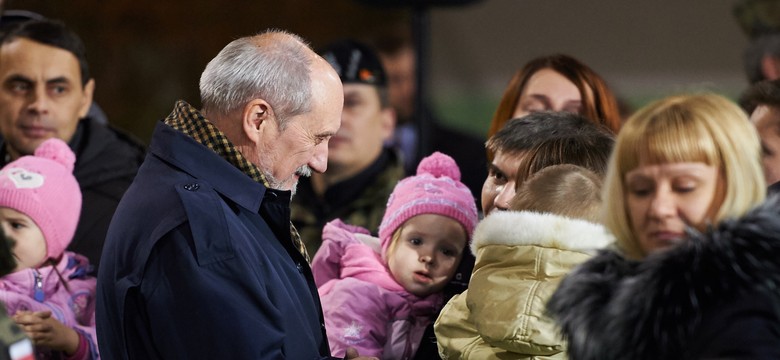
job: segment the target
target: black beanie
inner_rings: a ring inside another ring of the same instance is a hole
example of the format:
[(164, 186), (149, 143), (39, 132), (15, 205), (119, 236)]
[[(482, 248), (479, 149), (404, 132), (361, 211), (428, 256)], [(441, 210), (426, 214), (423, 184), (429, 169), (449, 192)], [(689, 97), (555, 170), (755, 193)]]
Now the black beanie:
[(373, 50), (366, 45), (350, 40), (343, 40), (331, 44), (320, 51), (323, 58), (330, 63), (339, 75), (343, 83), (359, 83), (372, 85), (380, 87), (385, 87), (387, 83), (385, 72), (378, 57)]

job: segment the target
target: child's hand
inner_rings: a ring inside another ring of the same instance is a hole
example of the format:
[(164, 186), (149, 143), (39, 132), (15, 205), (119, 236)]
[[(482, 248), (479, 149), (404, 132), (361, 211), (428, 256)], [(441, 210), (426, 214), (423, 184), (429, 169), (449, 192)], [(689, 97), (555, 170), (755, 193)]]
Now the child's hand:
[(67, 354), (73, 354), (78, 349), (79, 341), (79, 334), (73, 329), (66, 326), (51, 316), (51, 311), (41, 311), (37, 312), (25, 311), (18, 311), (12, 318), (23, 330), (32, 341), (34, 345), (47, 347), (54, 350), (63, 351)]
[(347, 360), (359, 360), (363, 359), (368, 360), (379, 360), (378, 358), (374, 357), (361, 357), (356, 349), (351, 347), (347, 347), (344, 359)]

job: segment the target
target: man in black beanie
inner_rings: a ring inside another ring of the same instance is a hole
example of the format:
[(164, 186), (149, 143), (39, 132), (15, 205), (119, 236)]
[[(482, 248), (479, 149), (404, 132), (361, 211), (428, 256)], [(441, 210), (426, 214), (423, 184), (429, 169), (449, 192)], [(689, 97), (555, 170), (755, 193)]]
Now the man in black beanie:
[(383, 144), (393, 133), (395, 126), (395, 113), (388, 101), (386, 75), (376, 54), (366, 45), (350, 40), (343, 40), (328, 46), (319, 52), (338, 72), (344, 87), (344, 103), (341, 128), (329, 141), (328, 170), (322, 174), (313, 174), (311, 178), (301, 178), (298, 187), (298, 192), (292, 201), (292, 219), (312, 258), (320, 246), (322, 229), (328, 221), (338, 218), (349, 224), (364, 227), (376, 234), (386, 206), (387, 200), (395, 185), (404, 175), (403, 165), (398, 153)]

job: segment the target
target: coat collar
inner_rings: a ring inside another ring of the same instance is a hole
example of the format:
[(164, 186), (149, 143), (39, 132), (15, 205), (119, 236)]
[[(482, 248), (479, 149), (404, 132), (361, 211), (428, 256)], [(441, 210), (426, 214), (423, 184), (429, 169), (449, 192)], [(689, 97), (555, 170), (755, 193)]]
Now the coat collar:
[(43, 266), (36, 269), (23, 269), (3, 276), (0, 280), (0, 289), (12, 291), (22, 294), (32, 294), (37, 285), (36, 282), (40, 278), (44, 297), (38, 301), (42, 302), (63, 287), (62, 281), (67, 281), (77, 278), (87, 278), (90, 271), (91, 270), (87, 259), (80, 255), (66, 251), (61, 258), (56, 264)]
[[(248, 176), (214, 152), (185, 134), (174, 129), (162, 122), (158, 122), (153, 139), (149, 147), (149, 152), (163, 160), (187, 173), (197, 179), (202, 179), (206, 181), (218, 192), (237, 204), (254, 212), (258, 211), (266, 191), (273, 191), (268, 189)], [(278, 191), (283, 194), (288, 192)]]
[(178, 100), (173, 111), (163, 122), (173, 128), (183, 133), (197, 142), (205, 146), (225, 160), (233, 165), (255, 181), (261, 183), (268, 188), (269, 184), (265, 177), (258, 167), (246, 159), (243, 155), (232, 143), (223, 132), (196, 109), (183, 100)]
[(780, 206), (775, 197), (739, 219), (726, 220), (704, 233), (691, 232), (688, 240), (668, 250), (649, 256), (641, 261), (630, 260), (615, 251), (605, 251), (582, 265), (564, 279), (548, 304), (548, 308), (568, 339), (571, 358), (586, 359), (656, 359), (685, 358), (689, 343), (693, 340), (705, 313), (747, 294), (758, 293), (771, 294), (776, 297), (780, 282)]
[(548, 213), (541, 213), (526, 211), (497, 211), (486, 217), (475, 229), (472, 246), (472, 253), (476, 254), (479, 248), (488, 245), (507, 245), (511, 246), (524, 245), (534, 245), (574, 251), (592, 251), (606, 247), (614, 240), (611, 234), (601, 225), (583, 220), (569, 218)]

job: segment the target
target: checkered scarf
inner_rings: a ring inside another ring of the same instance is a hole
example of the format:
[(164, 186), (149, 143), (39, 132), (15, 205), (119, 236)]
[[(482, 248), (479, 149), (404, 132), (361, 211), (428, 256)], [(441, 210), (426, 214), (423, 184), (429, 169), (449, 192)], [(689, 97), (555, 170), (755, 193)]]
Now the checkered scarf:
[[(263, 184), (266, 188), (270, 188), (265, 176), (256, 165), (248, 161), (233, 145), (224, 134), (197, 110), (185, 101), (178, 100), (171, 114), (164, 120), (165, 124), (183, 133), (210, 149), (258, 183)], [(290, 222), (290, 234), (294, 245), (309, 262), (311, 260), (298, 232)]]

